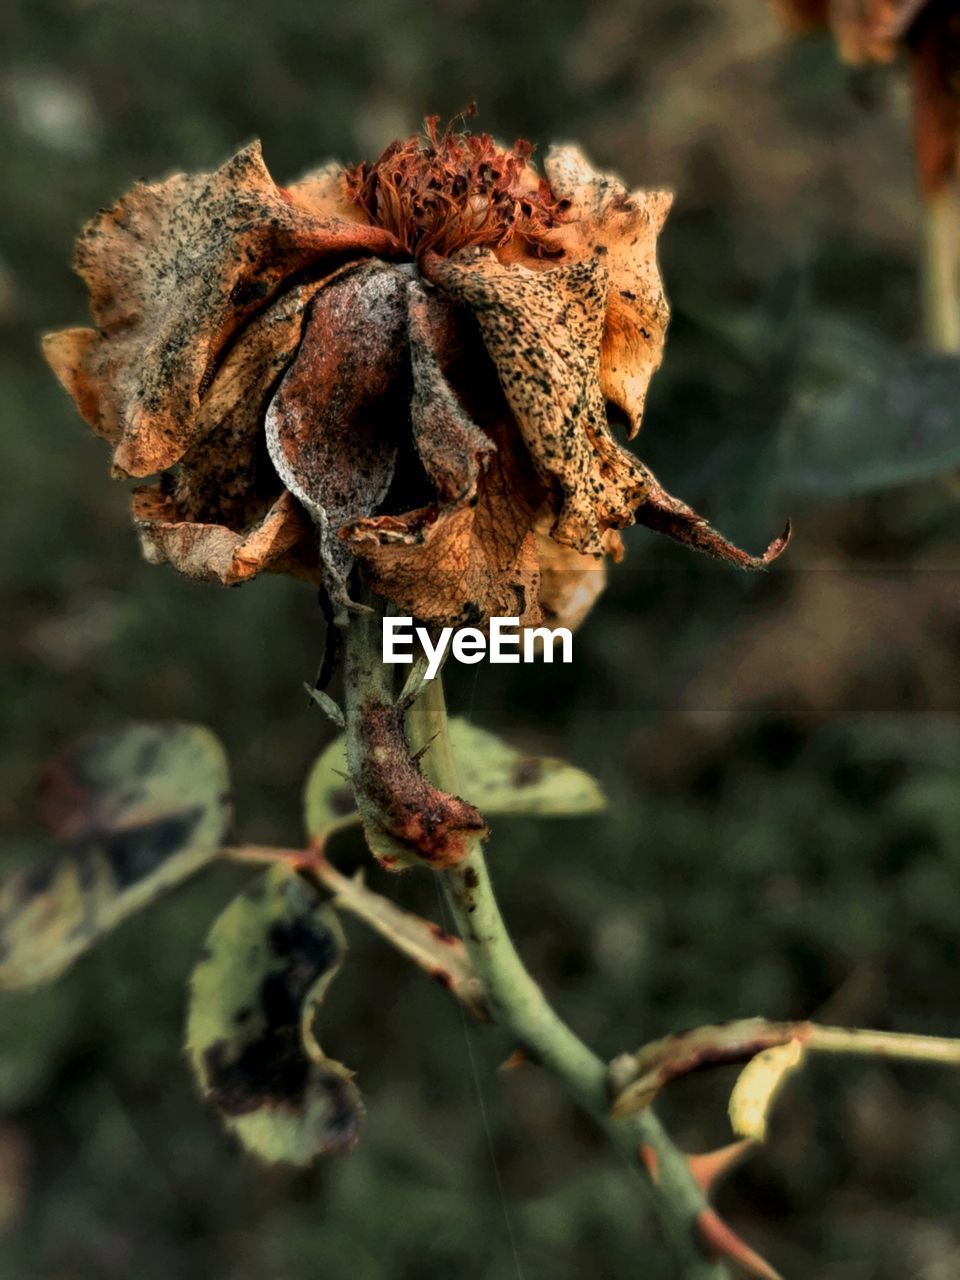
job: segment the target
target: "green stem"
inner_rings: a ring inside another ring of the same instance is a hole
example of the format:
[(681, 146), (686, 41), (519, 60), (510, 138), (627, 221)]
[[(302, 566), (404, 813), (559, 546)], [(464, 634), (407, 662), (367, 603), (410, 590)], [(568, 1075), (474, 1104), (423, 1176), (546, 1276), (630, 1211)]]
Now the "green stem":
[[(651, 1111), (622, 1118), (611, 1118), (606, 1065), (561, 1021), (524, 965), (513, 944), (497, 904), (480, 841), (476, 840), (463, 860), (456, 867), (441, 874), (446, 898), (483, 987), (494, 1019), (508, 1031), (527, 1055), (559, 1080), (575, 1100), (603, 1128), (615, 1146), (634, 1168), (643, 1169), (657, 1212), (674, 1246), (684, 1280), (720, 1280), (728, 1274), (722, 1264), (705, 1256), (697, 1239), (696, 1218), (708, 1207), (703, 1191), (693, 1176), (685, 1156), (675, 1146)], [(439, 678), (432, 681), (408, 713), (407, 726), (412, 750), (429, 743), (422, 767), (437, 787), (458, 795), (459, 781), (450, 741), (442, 685)]]
[(931, 349), (952, 353), (960, 353), (960, 215), (957, 184), (951, 181), (938, 190), (926, 192), (924, 196), (924, 226), (923, 297), (926, 336)]

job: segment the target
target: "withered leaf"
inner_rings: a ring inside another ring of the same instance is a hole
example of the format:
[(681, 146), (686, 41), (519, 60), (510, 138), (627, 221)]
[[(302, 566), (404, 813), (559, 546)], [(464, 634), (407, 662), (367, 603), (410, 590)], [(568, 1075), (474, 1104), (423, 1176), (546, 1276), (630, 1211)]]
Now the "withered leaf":
[(660, 190), (630, 192), (616, 176), (595, 171), (577, 146), (550, 147), (543, 166), (556, 197), (569, 202), (568, 222), (544, 235), (549, 249), (574, 259), (602, 257), (607, 270), (606, 312), (603, 331), (600, 384), (603, 395), (626, 413), (632, 437), (639, 429), (649, 382), (661, 362), (669, 313), (657, 261), (657, 239), (672, 203), (672, 193)]
[(138, 725), (84, 739), (53, 761), (41, 779), (41, 803), (46, 820), (64, 847), (61, 853), (12, 874), (0, 887), (0, 987), (15, 988), (51, 981), (112, 928), (215, 858), (230, 822), (229, 777), (223, 749), (211, 732), (197, 726), (175, 725)]
[(177, 175), (159, 184), (141, 184), (90, 223), (77, 243), (76, 268), (89, 287), (96, 337), (51, 335), (45, 346), (49, 361), (97, 433), (116, 443), (115, 464), (122, 471), (139, 477), (162, 471), (180, 459), (196, 438), (198, 404), (231, 340), (249, 319), (262, 309), (291, 275), (314, 266), (329, 271), (339, 256), (397, 256), (398, 244), (389, 231), (341, 219), (318, 217), (277, 187), (265, 167), (258, 143), (251, 144), (213, 174)]
[(313, 301), (298, 354), (283, 378), (266, 414), (266, 437), (271, 459), (288, 490), (298, 498), (317, 524), (322, 558), (333, 598), (343, 602), (351, 560), (349, 548), (336, 536), (344, 524), (370, 514), (384, 498), (390, 486), (403, 416), (396, 392), (397, 375), (405, 358), (406, 278), (398, 269), (379, 264), (358, 268), (325, 288)]
[(765, 1141), (769, 1113), (777, 1097), (791, 1075), (803, 1065), (804, 1049), (801, 1040), (791, 1040), (764, 1050), (749, 1061), (740, 1074), (731, 1093), (728, 1105), (728, 1112), (733, 1130), (738, 1135), (761, 1142)]
[(187, 1049), (202, 1091), (246, 1148), (264, 1160), (304, 1166), (320, 1155), (348, 1151), (355, 1145), (364, 1108), (348, 1068), (324, 1055), (315, 1038), (314, 1021), (323, 996), (345, 957), (345, 941), (335, 913), (301, 877), (277, 865), (261, 875), (222, 912), (209, 933), (204, 955), (192, 974), (187, 1026)]
[(801, 1044), (811, 1036), (814, 1027), (808, 1022), (775, 1022), (761, 1018), (749, 1018), (677, 1033), (647, 1044), (636, 1055), (623, 1055), (612, 1062), (610, 1078), (615, 1094), (612, 1113), (622, 1115), (645, 1109), (665, 1085), (692, 1072), (718, 1066), (746, 1063), (767, 1049), (793, 1042)]
[(470, 961), (463, 943), (436, 924), (402, 908), (366, 887), (361, 871), (352, 878), (344, 877), (319, 853), (310, 862), (311, 870), (331, 894), (335, 907), (355, 915), (457, 998), (478, 1018), (489, 1017), (482, 985)]

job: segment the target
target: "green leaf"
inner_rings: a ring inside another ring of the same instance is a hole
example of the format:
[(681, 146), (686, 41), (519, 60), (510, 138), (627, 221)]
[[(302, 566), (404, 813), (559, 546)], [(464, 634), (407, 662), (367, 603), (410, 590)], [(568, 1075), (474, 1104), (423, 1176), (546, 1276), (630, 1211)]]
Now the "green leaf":
[(52, 981), (109, 930), (214, 859), (228, 829), (231, 814), (228, 767), (221, 743), (207, 730), (198, 726), (142, 724), (83, 739), (48, 765), (41, 782), (40, 801), (47, 823), (65, 846), (62, 852), (13, 873), (0, 886), (0, 988), (11, 989)]
[(324, 1056), (313, 1034), (313, 1020), (326, 990), (341, 965), (347, 947), (336, 914), (302, 878), (279, 866), (258, 877), (221, 913), (209, 933), (204, 954), (192, 977), (187, 1027), (187, 1049), (203, 1093), (247, 1149), (266, 1161), (306, 1166), (318, 1155), (351, 1150), (364, 1109), (348, 1068)]
[(349, 780), (344, 737), (340, 736), (331, 743), (316, 760), (308, 776), (304, 791), (305, 818), (307, 831), (311, 839), (326, 839), (338, 829), (355, 824), (359, 821), (353, 791)]
[(584, 815), (603, 811), (606, 801), (599, 784), (586, 772), (561, 760), (528, 754), (508, 745), (494, 735), (459, 718), (451, 721), (450, 730), (454, 754), (463, 783), (464, 798), (477, 807), (483, 816), (502, 815), (527, 816), (537, 815), (555, 817)]

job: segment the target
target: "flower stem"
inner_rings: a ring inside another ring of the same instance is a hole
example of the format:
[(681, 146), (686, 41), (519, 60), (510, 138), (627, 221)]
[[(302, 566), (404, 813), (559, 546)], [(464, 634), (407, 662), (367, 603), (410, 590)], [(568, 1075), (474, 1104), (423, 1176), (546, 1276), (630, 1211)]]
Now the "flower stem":
[[(677, 1149), (651, 1111), (618, 1119), (611, 1116), (606, 1065), (560, 1019), (522, 962), (509, 935), (495, 897), (480, 839), (474, 839), (465, 858), (453, 868), (441, 873), (446, 899), (484, 989), (493, 1019), (509, 1032), (529, 1058), (556, 1077), (582, 1109), (594, 1118), (632, 1167), (642, 1170), (660, 1218), (674, 1246), (684, 1280), (721, 1280), (727, 1273), (723, 1265), (702, 1251), (696, 1221), (708, 1207), (703, 1191), (690, 1170), (686, 1157)], [(407, 716), (407, 726), (412, 750), (429, 743), (423, 762), (424, 771), (439, 788), (458, 794), (459, 781), (449, 735), (442, 685), (439, 678), (430, 682)]]
[(960, 196), (956, 181), (950, 181), (940, 188), (924, 193), (924, 240), (923, 279), (925, 330), (928, 344), (932, 349), (950, 353), (960, 353), (960, 203)]

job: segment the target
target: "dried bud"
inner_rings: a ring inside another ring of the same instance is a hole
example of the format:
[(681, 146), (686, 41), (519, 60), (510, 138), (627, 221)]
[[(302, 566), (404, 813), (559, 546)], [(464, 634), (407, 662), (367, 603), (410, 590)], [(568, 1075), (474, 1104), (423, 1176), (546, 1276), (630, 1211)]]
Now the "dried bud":
[(636, 520), (746, 567), (763, 564), (784, 546), (782, 538), (758, 561), (728, 545), (685, 505), (667, 495), (644, 466), (612, 437), (609, 411), (638, 430), (649, 380), (660, 362), (668, 313), (656, 260), (656, 239), (671, 202), (666, 192), (629, 192), (616, 177), (595, 172), (574, 146), (549, 150), (542, 177), (532, 168), (528, 143), (500, 149), (489, 136), (439, 130), (431, 119), (425, 135), (392, 144), (375, 164), (344, 170), (330, 164), (284, 190), (274, 184), (254, 143), (216, 172), (139, 186), (87, 226), (77, 245), (76, 266), (89, 287), (95, 329), (64, 330), (45, 339), (47, 358), (90, 426), (113, 445), (115, 474), (157, 480), (134, 491), (133, 513), (147, 557), (197, 577), (235, 584), (267, 569), (319, 578), (337, 607), (350, 607), (350, 575), (358, 568), (370, 588), (423, 621), (484, 623), (490, 615), (578, 622), (601, 589), (603, 558), (621, 556), (619, 530)]

